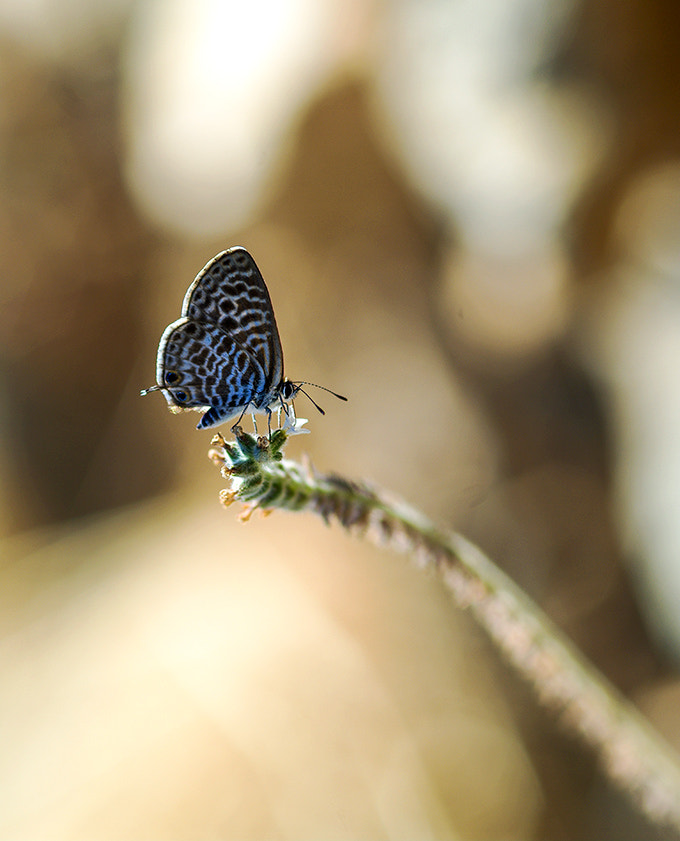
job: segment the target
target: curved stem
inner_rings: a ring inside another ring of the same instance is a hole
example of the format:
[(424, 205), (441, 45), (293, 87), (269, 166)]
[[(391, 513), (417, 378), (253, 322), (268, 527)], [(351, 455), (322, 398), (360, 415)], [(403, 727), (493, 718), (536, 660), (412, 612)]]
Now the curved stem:
[(621, 787), (652, 821), (680, 828), (680, 759), (634, 707), (585, 658), (537, 605), (475, 546), (459, 535), (440, 531), (418, 511), (380, 491), (333, 474), (323, 475), (296, 463), (284, 460), (281, 451), (287, 436), (285, 430), (276, 430), (269, 439), (256, 439), (236, 429), (236, 442), (228, 443), (216, 435), (210, 455), (232, 484), (231, 490), (221, 492), (225, 505), (237, 500), (247, 503), (242, 519), (247, 519), (255, 508), (312, 511), (328, 522), (335, 519), (344, 527), (376, 543), (413, 556), (419, 565), (434, 568), (458, 605), (469, 610), (510, 664), (529, 682), (542, 704), (556, 712), (563, 726), (581, 738), (595, 751), (607, 776)]

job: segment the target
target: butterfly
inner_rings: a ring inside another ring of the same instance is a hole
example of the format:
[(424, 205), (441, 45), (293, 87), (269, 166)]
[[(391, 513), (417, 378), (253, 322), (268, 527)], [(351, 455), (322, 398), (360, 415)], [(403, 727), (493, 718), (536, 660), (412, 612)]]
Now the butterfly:
[[(282, 348), (271, 300), (263, 277), (249, 252), (244, 247), (234, 247), (220, 253), (207, 263), (188, 289), (183, 302), (181, 317), (169, 325), (162, 334), (157, 353), (156, 384), (142, 391), (142, 395), (161, 390), (173, 412), (187, 409), (206, 410), (196, 428), (201, 429), (213, 427), (238, 416), (234, 429), (247, 411), (251, 411), (255, 425), (255, 413), (266, 413), (271, 434), (271, 416), (273, 408), (296, 421), (292, 401), (301, 391), (321, 413), (326, 414), (301, 387), (308, 382), (292, 382), (284, 377)], [(316, 386), (343, 400), (347, 398), (321, 386)]]

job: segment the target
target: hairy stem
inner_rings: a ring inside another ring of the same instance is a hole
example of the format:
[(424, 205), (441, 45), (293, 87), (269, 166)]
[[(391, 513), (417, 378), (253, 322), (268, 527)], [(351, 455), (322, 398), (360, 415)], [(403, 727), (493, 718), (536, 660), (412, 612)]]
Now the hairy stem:
[(231, 488), (221, 494), (225, 505), (239, 500), (247, 504), (242, 519), (247, 519), (255, 508), (315, 512), (328, 522), (334, 519), (347, 529), (376, 543), (413, 556), (419, 565), (434, 568), (458, 605), (469, 610), (507, 660), (532, 686), (540, 702), (555, 712), (563, 726), (583, 739), (596, 753), (607, 776), (624, 790), (653, 822), (671, 825), (680, 831), (680, 760), (637, 710), (584, 657), (532, 600), (476, 547), (457, 534), (441, 532), (419, 512), (380, 491), (333, 474), (324, 475), (281, 457), (287, 431), (277, 429), (270, 438), (256, 439), (236, 427), (236, 441), (228, 443), (218, 434), (213, 440), (210, 455), (231, 483)]

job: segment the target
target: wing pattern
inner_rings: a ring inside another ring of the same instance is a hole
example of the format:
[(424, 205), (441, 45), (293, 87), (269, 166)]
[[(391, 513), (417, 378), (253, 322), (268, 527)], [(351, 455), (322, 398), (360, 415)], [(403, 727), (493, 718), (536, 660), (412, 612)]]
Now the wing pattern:
[(237, 247), (221, 253), (211, 260), (197, 276), (185, 295), (181, 317), (166, 328), (160, 340), (157, 357), (157, 388), (162, 390), (171, 409), (208, 408), (198, 426), (202, 428), (213, 426), (243, 412), (249, 407), (253, 410), (268, 411), (270, 404), (279, 399), (283, 376), (283, 354), (272, 305), (266, 285), (253, 259), (245, 249)]
[(251, 355), (258, 362), (265, 374), (267, 390), (280, 384), (283, 378), (283, 357), (280, 339), (271, 300), (263, 278), (252, 257), (244, 248), (235, 247), (221, 253), (211, 260), (197, 276), (185, 295), (181, 314), (192, 320), (214, 324)]

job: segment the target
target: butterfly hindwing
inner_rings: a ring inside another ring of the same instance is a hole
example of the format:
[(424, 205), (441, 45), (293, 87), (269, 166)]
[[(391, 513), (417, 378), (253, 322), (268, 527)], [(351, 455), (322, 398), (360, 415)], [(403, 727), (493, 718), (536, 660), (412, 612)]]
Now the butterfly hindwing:
[(189, 408), (209, 407), (211, 411), (206, 414), (199, 425), (203, 429), (239, 413), (265, 389), (265, 374), (258, 361), (228, 335), (209, 323), (202, 323), (184, 316), (166, 328), (159, 346), (157, 361), (157, 380), (162, 386), (170, 407)]

